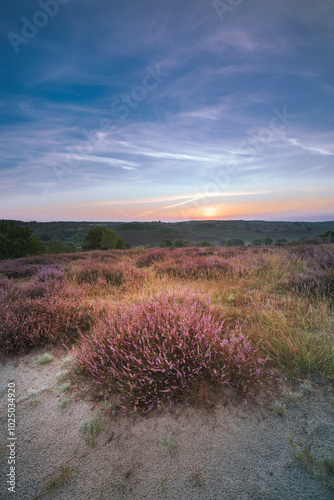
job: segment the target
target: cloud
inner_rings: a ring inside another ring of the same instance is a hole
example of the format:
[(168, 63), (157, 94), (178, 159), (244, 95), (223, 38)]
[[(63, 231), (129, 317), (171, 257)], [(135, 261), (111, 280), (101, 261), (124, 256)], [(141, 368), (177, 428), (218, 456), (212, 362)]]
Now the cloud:
[[(211, 184), (219, 180), (221, 197), (228, 192), (255, 193), (295, 190), (297, 197), (299, 187), (315, 189), (319, 196), (323, 187), (331, 184), (333, 179), (334, 134), (329, 103), (333, 97), (333, 80), (332, 49), (334, 41), (332, 22), (334, 12), (324, 0), (305, 0), (274, 2), (242, 2), (221, 21), (210, 1), (172, 1), (161, 4), (148, 0), (139, 3), (131, 0), (125, 4), (84, 0), (79, 6), (72, 2), (15, 56), (9, 44), (1, 57), (3, 72), (1, 83), (0, 168), (2, 209), (25, 203), (26, 214), (38, 198), (41, 214), (48, 197), (66, 204), (66, 198), (99, 202), (100, 192), (108, 189), (109, 202), (115, 206), (122, 198), (130, 206), (135, 206), (125, 194), (130, 191), (134, 200), (147, 199), (150, 191), (161, 197), (156, 203), (165, 204), (165, 212), (190, 203)], [(111, 104), (117, 99), (124, 106), (124, 97), (143, 84), (148, 64), (170, 74), (144, 97), (134, 102), (125, 120), (121, 113), (111, 113)], [(32, 7), (20, 0), (14, 6), (7, 3), (1, 24), (5, 33), (20, 26), (20, 15), (33, 15)], [(296, 117), (288, 122), (278, 121), (273, 130), (274, 108), (282, 113), (285, 108)], [(109, 130), (101, 130), (102, 119), (113, 122)]]

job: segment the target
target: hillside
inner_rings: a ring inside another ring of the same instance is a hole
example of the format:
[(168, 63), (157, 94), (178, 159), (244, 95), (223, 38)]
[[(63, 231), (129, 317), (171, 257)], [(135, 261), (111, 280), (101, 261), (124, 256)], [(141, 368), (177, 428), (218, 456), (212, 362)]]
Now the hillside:
[(51, 222), (30, 222), (14, 221), (21, 225), (30, 227), (34, 231), (34, 235), (39, 237), (44, 241), (55, 240), (74, 244), (79, 250), (86, 234), (92, 227), (100, 226), (113, 229), (127, 242), (133, 247), (142, 245), (159, 246), (161, 241), (168, 240), (173, 241), (179, 239), (195, 244), (205, 241), (218, 246), (224, 246), (229, 239), (242, 239), (247, 246), (255, 239), (271, 238), (274, 244), (278, 239), (285, 239), (289, 241), (297, 241), (301, 238), (309, 239), (329, 230), (334, 230), (334, 221), (314, 222), (255, 221), (233, 220), (211, 220), (207, 221), (165, 222), (158, 221), (154, 222), (66, 222), (59, 221)]

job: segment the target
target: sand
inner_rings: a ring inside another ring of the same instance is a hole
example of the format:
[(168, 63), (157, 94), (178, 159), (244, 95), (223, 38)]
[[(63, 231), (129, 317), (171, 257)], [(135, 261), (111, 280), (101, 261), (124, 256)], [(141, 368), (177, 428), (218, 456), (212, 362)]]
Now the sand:
[[(7, 491), (6, 476), (8, 472), (7, 423), (7, 391), (5, 386), (0, 399), (1, 413), (0, 468), (1, 472), (0, 498), (79, 500), (87, 499), (186, 500), (327, 500), (334, 498), (334, 490), (325, 484), (326, 479), (334, 482), (333, 474), (325, 474), (324, 469), (309, 462), (307, 471), (297, 458), (289, 440), (290, 435), (300, 450), (302, 444), (309, 445), (313, 458), (319, 462), (325, 457), (334, 457), (334, 388), (332, 383), (324, 380), (312, 381), (311, 389), (295, 402), (287, 403), (287, 412), (283, 417), (269, 407), (271, 403), (282, 396), (282, 382), (277, 389), (264, 389), (255, 402), (245, 406), (243, 402), (231, 397), (224, 399), (218, 407), (210, 411), (198, 408), (182, 407), (148, 417), (135, 416), (125, 417), (121, 415), (103, 419), (104, 426), (93, 447), (88, 445), (79, 429), (81, 420), (92, 417), (96, 411), (92, 403), (77, 396), (72, 387), (66, 394), (60, 391), (61, 384), (56, 376), (67, 353), (60, 349), (43, 349), (1, 360), (0, 388), (13, 380), (16, 385), (16, 437), (16, 494)], [(55, 354), (55, 361), (41, 366), (37, 361), (38, 356), (45, 351)], [(70, 399), (69, 405), (61, 409), (56, 404), (65, 397)], [(38, 391), (31, 396), (31, 390)]]

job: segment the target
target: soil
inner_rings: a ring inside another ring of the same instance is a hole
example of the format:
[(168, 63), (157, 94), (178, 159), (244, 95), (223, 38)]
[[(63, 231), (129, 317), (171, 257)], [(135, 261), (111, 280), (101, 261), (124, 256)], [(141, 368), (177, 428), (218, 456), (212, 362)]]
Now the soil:
[[(111, 499), (120, 500), (326, 500), (334, 498), (334, 475), (330, 464), (334, 457), (334, 384), (322, 379), (312, 380), (311, 390), (307, 390), (294, 402), (286, 402), (286, 414), (281, 415), (270, 406), (277, 399), (283, 400), (283, 380), (278, 389), (264, 389), (255, 402), (245, 405), (241, 400), (228, 396), (213, 409), (186, 407), (180, 407), (147, 417), (137, 416), (107, 415), (103, 417), (103, 428), (94, 446), (88, 445), (79, 429), (80, 422), (95, 415), (96, 409), (93, 403), (80, 397), (74, 387), (65, 393), (56, 377), (67, 354), (63, 349), (44, 349), (2, 360), (0, 376), (1, 397), (0, 486), (0, 498), (79, 500)], [(8, 472), (7, 389), (9, 381), (16, 385), (16, 479), (15, 494), (8, 491), (6, 481)], [(56, 358), (50, 363), (41, 366), (37, 361), (40, 354), (46, 352), (53, 353)], [(290, 382), (290, 390), (299, 391), (301, 382)], [(65, 397), (69, 399), (68, 406), (61, 408), (57, 406)]]

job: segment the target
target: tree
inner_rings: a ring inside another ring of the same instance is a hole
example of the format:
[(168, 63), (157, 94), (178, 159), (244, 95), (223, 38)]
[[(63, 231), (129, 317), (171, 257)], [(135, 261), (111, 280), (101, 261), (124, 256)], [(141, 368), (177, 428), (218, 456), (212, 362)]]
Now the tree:
[(245, 242), (241, 239), (235, 239), (231, 238), (233, 239), (228, 239), (226, 243), (226, 246), (230, 247), (239, 246), (245, 246)]
[(255, 246), (261, 246), (262, 244), (262, 240), (260, 239), (255, 239), (252, 241), (252, 245)]
[(167, 239), (165, 240), (160, 242), (160, 247), (169, 247), (173, 246), (173, 245), (172, 241), (171, 241)]
[(89, 230), (84, 239), (84, 241), (82, 247), (83, 250), (91, 250), (100, 249), (101, 247), (101, 241), (103, 234), (106, 229), (101, 227), (97, 227), (90, 230)]
[(108, 249), (125, 249), (130, 247), (114, 230), (100, 227), (96, 227), (88, 231), (85, 237), (82, 247), (83, 250)]
[(173, 245), (177, 248), (181, 248), (186, 246), (185, 242), (181, 239), (175, 239), (173, 243)]
[(46, 252), (46, 248), (38, 238), (33, 236), (33, 231), (28, 227), (23, 227), (13, 222), (15, 221), (9, 221), (9, 224), (0, 221), (0, 259), (6, 259), (10, 258), (12, 259), (29, 256), (30, 255), (40, 255)]
[(119, 238), (117, 234), (114, 230), (110, 229), (106, 229), (103, 234), (101, 239), (100, 248), (104, 250), (114, 249), (117, 248), (118, 240)]
[(333, 237), (334, 237), (334, 232), (332, 231), (327, 231), (325, 232), (320, 234), (315, 237), (317, 238)]
[(47, 252), (51, 254), (69, 253), (73, 253), (76, 252), (76, 248), (74, 244), (72, 243), (65, 243), (61, 241), (52, 241), (48, 243), (47, 244)]
[(264, 239), (264, 244), (267, 245), (271, 245), (273, 242), (273, 240), (269, 237), (268, 237)]

